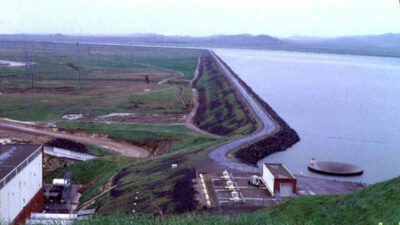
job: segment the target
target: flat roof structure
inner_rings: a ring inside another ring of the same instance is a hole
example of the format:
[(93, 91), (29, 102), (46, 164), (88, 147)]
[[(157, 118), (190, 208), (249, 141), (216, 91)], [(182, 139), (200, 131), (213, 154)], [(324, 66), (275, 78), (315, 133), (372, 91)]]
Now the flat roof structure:
[(279, 163), (264, 163), (264, 164), (272, 174), (275, 178), (284, 179), (296, 179), (295, 177), (283, 164)]
[(261, 180), (265, 185), (272, 196), (276, 196), (281, 197), (290, 197), (297, 192), (296, 191), (297, 178), (281, 163), (264, 163), (262, 167), (262, 175)]
[(25, 224), (25, 221), (32, 212), (42, 212), (44, 207), (43, 196), (43, 147), (39, 145), (13, 144), (8, 144), (0, 146), (0, 221), (11, 221), (11, 224)]
[(41, 149), (40, 151), (41, 146), (39, 145), (14, 144), (7, 144), (5, 145), (0, 145), (0, 181), (1, 181), (14, 170), (19, 166), (32, 155), (36, 155), (34, 153), (38, 152), (38, 154), (41, 153)]

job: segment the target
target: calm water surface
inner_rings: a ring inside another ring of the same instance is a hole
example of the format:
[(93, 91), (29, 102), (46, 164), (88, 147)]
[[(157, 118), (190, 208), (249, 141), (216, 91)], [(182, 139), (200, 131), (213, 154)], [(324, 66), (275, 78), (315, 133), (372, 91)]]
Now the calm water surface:
[[(400, 175), (400, 59), (394, 58), (355, 56), (272, 51), (222, 49), (213, 49), (217, 54), (261, 97), (274, 108), (287, 123), (299, 133), (301, 141), (287, 151), (271, 155), (263, 160), (267, 162), (282, 162), (294, 173), (326, 178), (357, 181), (372, 183), (389, 179)], [(362, 176), (343, 178), (319, 175), (308, 171), (307, 166), (312, 157), (322, 161), (341, 161), (355, 164), (361, 166), (365, 171)]]

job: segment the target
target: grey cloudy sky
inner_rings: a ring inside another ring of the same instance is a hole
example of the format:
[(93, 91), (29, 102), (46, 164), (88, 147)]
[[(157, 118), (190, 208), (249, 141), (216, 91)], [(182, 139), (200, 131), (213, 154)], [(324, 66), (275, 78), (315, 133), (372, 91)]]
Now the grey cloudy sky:
[(302, 35), (307, 36), (335, 36), (365, 34), (400, 33), (400, 8), (398, 0), (248, 0), (244, 1), (226, 0), (0, 0), (0, 33), (52, 33), (75, 34), (121, 34), (144, 33), (157, 33), (171, 35), (183, 35), (202, 36), (216, 34), (236, 34), (240, 33), (265, 34), (280, 36)]

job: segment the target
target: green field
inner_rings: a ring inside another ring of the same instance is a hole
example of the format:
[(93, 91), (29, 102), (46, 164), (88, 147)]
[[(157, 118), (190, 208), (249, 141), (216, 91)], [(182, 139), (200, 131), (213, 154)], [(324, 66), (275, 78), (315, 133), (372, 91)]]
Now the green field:
[[(83, 184), (86, 188), (82, 196), (81, 202), (85, 201), (99, 193), (111, 184), (146, 174), (147, 180), (142, 183), (141, 192), (150, 197), (161, 204), (169, 205), (173, 199), (157, 197), (158, 188), (148, 188), (155, 182), (165, 183), (161, 190), (171, 191), (180, 176), (178, 171), (186, 171), (193, 168), (195, 160), (189, 157), (194, 152), (199, 152), (225, 140), (211, 137), (186, 128), (183, 123), (183, 118), (192, 108), (192, 92), (189, 81), (193, 78), (201, 50), (131, 47), (43, 43), (3, 42), (0, 46), (0, 59), (25, 62), (25, 52), (33, 57), (29, 59), (35, 63), (31, 69), (23, 67), (0, 67), (0, 116), (23, 121), (33, 121), (45, 124), (50, 121), (59, 129), (71, 132), (82, 132), (106, 135), (112, 139), (127, 142), (147, 149), (152, 155), (150, 159), (138, 160), (114, 155), (106, 149), (92, 146), (88, 147), (89, 152), (104, 157), (71, 165), (74, 181)], [(112, 204), (116, 206), (111, 208), (110, 212), (126, 211), (129, 207), (120, 197), (106, 195), (94, 205), (102, 209)], [(61, 168), (45, 175), (48, 182), (55, 177), (62, 177), (67, 168)], [(133, 118), (120, 117), (116, 118), (101, 117), (112, 113), (131, 113)], [(85, 116), (78, 120), (68, 120), (61, 118), (67, 114), (81, 114)], [(126, 198), (132, 197), (135, 192), (137, 183), (133, 182), (124, 196)], [(169, 161), (179, 161), (179, 169), (171, 171)], [(190, 105), (184, 105), (181, 100), (180, 89), (183, 89), (183, 95)], [(159, 84), (163, 79), (176, 77), (175, 81)], [(30, 70), (34, 73), (33, 88), (31, 81)], [(147, 206), (142, 205), (146, 213), (152, 213)], [(202, 160), (208, 156), (202, 152)], [(120, 174), (125, 167), (124, 174)], [(181, 160), (189, 156), (187, 160)]]
[[(35, 63), (31, 68), (0, 66), (0, 102), (0, 116), (18, 120), (46, 122), (52, 120), (60, 120), (64, 114), (87, 114), (93, 117), (111, 113), (164, 114), (186, 114), (189, 109), (180, 102), (178, 89), (183, 87), (186, 99), (191, 99), (191, 92), (188, 82), (193, 76), (201, 50), (108, 46), (64, 44), (11, 42), (1, 42), (0, 47), (0, 59), (21, 62), (25, 62), (27, 54), (29, 60)], [(158, 81), (177, 76), (182, 82), (158, 84)], [(31, 71), (34, 75), (33, 86), (32, 88)]]
[[(109, 79), (113, 78), (118, 79), (134, 79), (131, 74), (135, 72), (145, 72), (151, 74), (148, 70), (149, 68), (166, 72), (174, 73), (178, 72), (183, 73), (185, 77), (189, 79), (193, 77), (193, 73), (197, 65), (198, 57), (202, 50), (162, 48), (134, 47), (125, 46), (74, 44), (51, 43), (39, 42), (0, 42), (0, 58), (6, 60), (24, 62), (28, 56), (29, 61), (35, 62), (32, 70), (38, 78), (55, 78), (66, 79), (66, 78), (77, 79), (78, 72), (67, 64), (73, 64), (81, 69), (81, 77), (85, 79)], [(24, 67), (2, 67), (0, 74), (2, 76), (14, 75), (17, 76), (24, 76)], [(121, 74), (113, 73), (117, 71)]]
[[(29, 93), (23, 94), (6, 94), (0, 95), (0, 100), (2, 103), (0, 106), (0, 117), (4, 117), (24, 121), (35, 121), (43, 122), (53, 120), (62, 120), (63, 115), (70, 114), (85, 114), (91, 117), (97, 117), (112, 113), (134, 113), (139, 115), (148, 114), (185, 114), (190, 110), (180, 103), (179, 98), (176, 94), (176, 90), (174, 86), (165, 85), (165, 87), (155, 87), (156, 89), (163, 88), (152, 92), (138, 93), (125, 93), (130, 89), (120, 90), (125, 87), (122, 85), (118, 87), (112, 87), (108, 93), (92, 93), (82, 90), (77, 93), (62, 93), (34, 94)], [(187, 91), (186, 98), (191, 99), (191, 92)], [(184, 85), (185, 90), (190, 90), (187, 85)]]

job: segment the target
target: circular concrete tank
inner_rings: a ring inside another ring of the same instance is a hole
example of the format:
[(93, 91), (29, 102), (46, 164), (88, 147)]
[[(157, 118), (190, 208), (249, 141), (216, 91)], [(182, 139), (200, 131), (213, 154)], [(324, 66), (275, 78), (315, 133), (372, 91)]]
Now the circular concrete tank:
[(359, 167), (355, 165), (346, 163), (338, 162), (330, 162), (326, 161), (320, 162), (313, 160), (312, 160), (308, 167), (309, 170), (319, 173), (331, 175), (344, 176), (361, 175), (364, 171)]

